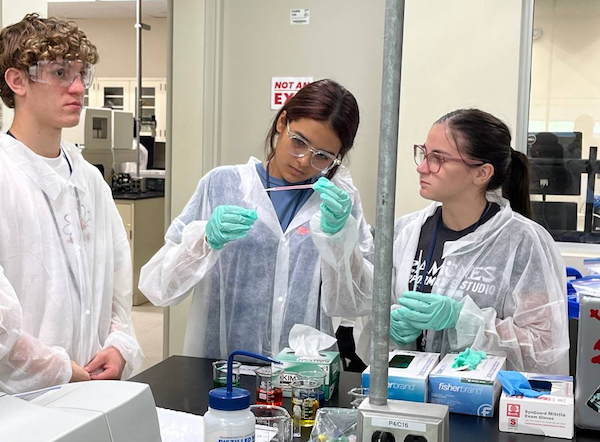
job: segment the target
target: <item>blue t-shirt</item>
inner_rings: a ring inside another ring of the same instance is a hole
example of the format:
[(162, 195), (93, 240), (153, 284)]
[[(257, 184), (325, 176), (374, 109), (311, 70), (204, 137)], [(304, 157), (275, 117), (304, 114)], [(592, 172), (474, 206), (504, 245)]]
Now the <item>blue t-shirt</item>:
[[(298, 189), (292, 190), (269, 192), (268, 193), (278, 217), (281, 227), (284, 232), (300, 209), (315, 191), (312, 189)], [(269, 186), (274, 187), (287, 186), (301, 184), (308, 184), (316, 182), (319, 176), (313, 178), (302, 182), (292, 183), (269, 176)], [(255, 166), (265, 189), (267, 185), (267, 173), (261, 161)]]

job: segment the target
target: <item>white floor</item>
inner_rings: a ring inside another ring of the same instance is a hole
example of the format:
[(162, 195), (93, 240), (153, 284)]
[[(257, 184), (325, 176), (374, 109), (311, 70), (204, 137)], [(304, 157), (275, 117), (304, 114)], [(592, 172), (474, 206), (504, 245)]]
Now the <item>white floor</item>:
[(137, 338), (140, 345), (145, 356), (145, 360), (141, 370), (135, 373), (143, 371), (163, 360), (163, 312), (164, 308), (155, 306), (148, 302), (139, 306), (134, 306), (132, 310), (132, 319)]

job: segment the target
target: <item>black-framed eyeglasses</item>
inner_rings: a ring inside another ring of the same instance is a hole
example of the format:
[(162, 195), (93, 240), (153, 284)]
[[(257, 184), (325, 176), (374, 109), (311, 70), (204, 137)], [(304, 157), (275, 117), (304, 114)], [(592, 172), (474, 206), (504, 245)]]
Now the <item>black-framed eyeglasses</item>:
[(310, 151), (311, 155), (311, 166), (316, 169), (322, 172), (326, 172), (336, 166), (340, 165), (341, 161), (333, 155), (328, 152), (314, 148), (309, 142), (300, 135), (290, 130), (290, 124), (288, 120), (287, 125), (287, 134), (291, 142), (287, 148), (289, 154), (295, 157), (300, 158), (305, 157)]
[(428, 153), (426, 147), (423, 145), (414, 145), (414, 160), (417, 166), (421, 165), (425, 160), (431, 173), (438, 173), (443, 163), (449, 161), (462, 162), (469, 166), (479, 166), (485, 164), (483, 161), (473, 160), (466, 160), (462, 158), (457, 158), (447, 157), (434, 152)]

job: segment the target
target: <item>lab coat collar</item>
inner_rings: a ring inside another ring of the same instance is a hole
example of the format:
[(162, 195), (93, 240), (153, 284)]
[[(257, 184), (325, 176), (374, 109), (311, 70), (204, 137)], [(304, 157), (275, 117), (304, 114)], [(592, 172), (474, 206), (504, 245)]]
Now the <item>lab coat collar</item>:
[(509, 201), (494, 192), (488, 192), (485, 197), (489, 202), (498, 204), (500, 207), (500, 211), (484, 224), (480, 226), (473, 232), (456, 241), (447, 242), (444, 248), (443, 254), (443, 258), (451, 254), (471, 253), (474, 249), (481, 247), (492, 240), (503, 231), (503, 226), (507, 223), (514, 217), (514, 213), (511, 208)]
[[(67, 182), (36, 154), (21, 142), (4, 133), (0, 133), (0, 149), (5, 151), (9, 159), (29, 177), (50, 199), (55, 200), (59, 196)], [(83, 176), (82, 163), (83, 159), (75, 147), (61, 141), (61, 147), (66, 154), (73, 170), (69, 182), (83, 192), (87, 191), (87, 186)]]

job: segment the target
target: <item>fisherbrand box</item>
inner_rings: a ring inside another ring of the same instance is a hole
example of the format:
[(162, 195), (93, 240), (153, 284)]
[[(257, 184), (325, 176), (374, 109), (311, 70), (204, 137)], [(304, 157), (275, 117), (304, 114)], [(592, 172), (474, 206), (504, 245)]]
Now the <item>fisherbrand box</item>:
[(447, 354), (432, 372), (429, 377), (429, 402), (445, 405), (449, 407), (450, 412), (487, 417), (492, 417), (501, 391), (501, 386), (497, 378), (498, 372), (504, 368), (506, 358), (488, 355), (486, 359), (483, 359), (475, 370), (458, 370), (451, 367), (457, 354)]
[[(389, 354), (388, 382), (388, 397), (392, 399), (419, 402), (427, 402), (428, 377), (430, 372), (434, 369), (439, 360), (439, 354), (399, 350), (395, 350)], [(370, 380), (370, 365), (362, 374), (362, 386), (368, 388)]]
[(573, 378), (569, 376), (546, 375), (521, 373), (527, 378), (534, 389), (540, 391), (546, 390), (548, 393), (536, 398), (531, 398), (520, 396), (508, 396), (503, 392), (500, 398), (499, 413), (499, 431), (572, 439), (574, 432), (574, 407)]
[(280, 367), (284, 370), (280, 377), (280, 384), (284, 397), (291, 397), (292, 390), (291, 383), (298, 378), (298, 373), (305, 371), (311, 371), (319, 368), (325, 372), (325, 400), (329, 400), (339, 383), (340, 369), (340, 356), (339, 352), (320, 351), (318, 357), (314, 357), (296, 356), (293, 350), (289, 348), (285, 348), (274, 358), (283, 363)]

